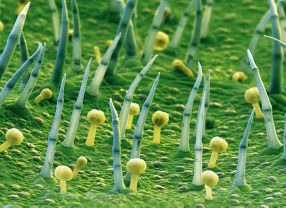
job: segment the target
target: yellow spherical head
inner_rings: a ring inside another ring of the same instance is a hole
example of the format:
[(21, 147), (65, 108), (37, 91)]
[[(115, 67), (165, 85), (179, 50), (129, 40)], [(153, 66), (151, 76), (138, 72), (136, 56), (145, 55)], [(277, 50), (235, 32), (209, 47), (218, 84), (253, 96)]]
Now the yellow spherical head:
[(71, 38), (72, 38), (74, 31), (73, 29), (69, 29), (68, 32), (68, 37)]
[(111, 40), (107, 40), (106, 42), (105, 40), (105, 44), (107, 47), (111, 46), (111, 45), (113, 41)]
[(248, 77), (247, 76), (244, 72), (235, 72), (232, 77), (233, 82), (234, 81), (243, 82), (246, 80), (247, 80)]
[(6, 136), (7, 141), (11, 146), (13, 145), (17, 145), (21, 144), (24, 139), (24, 137), (22, 133), (22, 132), (15, 128), (11, 128), (13, 129), (9, 129), (6, 133), (5, 138)]
[(16, 10), (17, 14), (20, 14), (23, 9), (25, 6), (25, 4), (24, 3), (20, 3), (17, 8)]
[(77, 167), (81, 168), (85, 166), (87, 163), (87, 159), (85, 157), (81, 156), (82, 157), (79, 157), (76, 163)]
[(206, 185), (210, 187), (213, 187), (217, 185), (219, 180), (219, 178), (217, 174), (215, 172), (207, 170), (208, 171), (204, 171), (202, 174), (202, 178), (201, 178), (204, 185)]
[(168, 123), (169, 119), (169, 115), (167, 113), (160, 111), (155, 111), (157, 112), (153, 113), (152, 117), (152, 121), (154, 125), (161, 126)]
[(186, 67), (183, 61), (178, 59), (175, 59), (172, 63), (172, 68), (175, 70), (179, 70)]
[(67, 166), (58, 166), (55, 170), (55, 175), (58, 180), (69, 181), (73, 178), (73, 173), (71, 169)]
[(158, 32), (157, 32), (153, 46), (153, 49), (156, 51), (161, 51), (167, 48), (169, 43), (169, 36), (165, 33), (160, 31)]
[(130, 110), (129, 114), (134, 115), (138, 115), (140, 111), (140, 108), (138, 104), (136, 103), (131, 103)]
[(129, 172), (131, 174), (138, 175), (143, 173), (146, 169), (146, 164), (144, 160), (137, 158), (133, 159), (130, 159), (127, 163), (126, 168), (128, 173)]
[(0, 21), (0, 31), (1, 33), (4, 29), (4, 25), (2, 21)]
[(228, 144), (225, 139), (224, 139), (220, 137), (215, 137), (211, 139), (210, 144), (210, 148), (214, 151), (219, 153), (224, 152), (227, 150), (228, 146)]
[(94, 110), (89, 111), (87, 115), (87, 118), (89, 122), (95, 124), (99, 124), (104, 123), (106, 119), (105, 115), (101, 110), (97, 110), (93, 109)]
[(51, 98), (53, 94), (51, 90), (48, 88), (46, 88), (42, 90), (41, 93), (41, 94), (44, 98), (45, 99), (50, 99)]
[(257, 87), (252, 87), (254, 88), (250, 88), (245, 91), (244, 97), (246, 101), (247, 102), (252, 104), (254, 103), (258, 103), (260, 99), (259, 92)]

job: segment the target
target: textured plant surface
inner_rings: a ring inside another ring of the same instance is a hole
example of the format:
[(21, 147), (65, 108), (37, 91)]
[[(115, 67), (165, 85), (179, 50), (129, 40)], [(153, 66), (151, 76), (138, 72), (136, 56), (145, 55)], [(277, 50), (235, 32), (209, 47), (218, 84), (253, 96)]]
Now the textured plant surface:
[[(43, 166), (47, 148), (47, 141), (54, 117), (59, 86), (53, 89), (54, 97), (49, 100), (43, 100), (38, 106), (33, 103), (34, 98), (41, 91), (41, 87), (51, 80), (56, 55), (50, 9), (47, 0), (32, 0), (25, 24), (24, 31), (30, 54), (37, 49), (35, 41), (46, 42), (45, 56), (37, 82), (28, 104), (31, 116), (28, 120), (17, 111), (12, 111), (5, 107), (15, 102), (19, 95), (17, 91), (19, 82), (0, 109), (0, 143), (5, 142), (5, 131), (10, 128), (19, 128), (26, 138), (20, 146), (11, 147), (8, 151), (0, 153), (0, 207), (9, 204), (15, 204), (21, 207), (43, 206), (50, 207), (192, 207), (199, 204), (209, 207), (258, 207), (262, 205), (270, 207), (285, 207), (286, 185), (285, 177), (286, 173), (285, 165), (272, 167), (272, 163), (281, 158), (282, 152), (268, 155), (260, 152), (268, 146), (264, 120), (254, 118), (248, 141), (246, 172), (247, 182), (253, 190), (247, 193), (229, 193), (229, 189), (233, 181), (237, 164), (238, 148), (251, 111), (251, 106), (246, 103), (243, 96), (246, 89), (257, 86), (250, 68), (248, 79), (242, 83), (232, 81), (231, 77), (234, 72), (239, 71), (242, 61), (245, 57), (249, 42), (261, 18), (269, 9), (269, 1), (248, 0), (214, 1), (207, 38), (201, 41), (194, 58), (195, 62), (199, 61), (203, 66), (203, 79), (208, 69), (211, 69), (210, 103), (206, 119), (206, 134), (202, 139), (203, 147), (203, 171), (207, 170), (207, 164), (211, 154), (209, 147), (210, 139), (215, 136), (223, 137), (229, 144), (228, 150), (219, 159), (219, 166), (214, 170), (220, 178), (218, 185), (213, 188), (214, 201), (205, 202), (204, 191), (189, 191), (192, 182), (194, 166), (194, 134), (198, 109), (202, 94), (203, 84), (199, 89), (193, 105), (190, 132), (190, 153), (184, 157), (176, 157), (180, 139), (183, 113), (187, 99), (195, 81), (178, 72), (172, 70), (171, 65), (174, 59), (184, 59), (193, 29), (194, 12), (190, 16), (179, 45), (174, 51), (162, 51), (137, 88), (132, 101), (142, 106), (152, 86), (155, 77), (160, 71), (160, 79), (144, 128), (144, 139), (141, 146), (141, 158), (145, 160), (147, 165), (146, 172), (140, 176), (137, 195), (129, 194), (107, 194), (114, 186), (112, 153), (113, 135), (109, 99), (112, 98), (115, 107), (119, 114), (127, 90), (134, 79), (143, 67), (139, 59), (125, 60), (123, 51), (117, 65), (116, 74), (104, 80), (96, 98), (86, 94), (73, 149), (67, 149), (60, 146), (65, 137), (74, 103), (77, 98), (83, 75), (72, 72), (72, 41), (69, 39), (64, 70), (67, 74), (65, 89), (65, 99), (59, 132), (59, 136), (54, 161), (54, 168), (59, 165), (73, 166), (80, 155), (88, 158), (88, 163), (77, 179), (68, 182), (68, 195), (59, 196), (59, 187), (46, 181), (31, 182), (39, 174)], [(98, 45), (103, 55), (107, 48), (105, 41), (114, 39), (120, 18), (108, 15), (108, 1), (79, 1), (78, 5), (80, 9), (82, 50), (82, 63), (86, 64), (93, 54), (93, 47)], [(160, 1), (140, 0), (138, 4), (137, 32), (139, 36), (138, 48), (142, 48)], [(268, 89), (271, 81), (271, 64), (272, 43), (269, 39), (261, 37), (257, 45), (254, 57), (266, 89)], [(0, 54), (3, 50), (16, 18), (17, 1), (1, 0), (0, 5), (1, 11), (0, 20), (6, 25), (0, 35)], [(85, 140), (89, 126), (86, 116), (91, 109), (100, 109), (106, 114), (106, 121), (98, 128), (95, 148), (85, 147)], [(169, 4), (173, 14), (173, 19), (160, 25), (160, 29), (172, 38), (182, 13), (191, 0), (170, 0)], [(278, 138), (283, 142), (284, 124), (284, 115), (286, 111), (285, 98), (281, 96), (270, 96)], [(160, 132), (162, 136), (160, 145), (152, 144), (153, 134), (152, 114), (158, 110), (166, 112), (171, 116), (169, 121)], [(18, 46), (0, 82), (1, 89), (21, 65), (21, 54)], [(127, 174), (125, 165), (130, 158), (131, 145), (125, 142), (121, 149), (121, 156), (123, 175)], [(134, 127), (126, 130), (126, 140), (132, 144)], [(97, 65), (94, 60), (90, 69), (88, 85), (93, 78)], [(71, 1), (67, 1), (67, 8), (71, 19)], [(265, 31), (265, 35), (272, 35), (270, 24)], [(61, 1), (56, 0), (59, 15), (61, 12)], [(197, 67), (192, 68), (196, 78)]]

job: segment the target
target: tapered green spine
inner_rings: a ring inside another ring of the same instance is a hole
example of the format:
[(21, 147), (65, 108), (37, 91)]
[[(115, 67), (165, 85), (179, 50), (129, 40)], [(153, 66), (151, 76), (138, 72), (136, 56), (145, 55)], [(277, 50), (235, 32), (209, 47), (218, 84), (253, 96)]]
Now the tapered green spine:
[(203, 145), (202, 141), (203, 133), (203, 124), (205, 115), (203, 114), (205, 113), (204, 108), (206, 100), (207, 94), (206, 88), (203, 93), (203, 97), (202, 97), (200, 105), (198, 114), (197, 123), (196, 137), (194, 149), (195, 150), (194, 169), (194, 173), (192, 183), (195, 186), (199, 186), (203, 185), (202, 182), (201, 178), (202, 172), (202, 163)]
[[(257, 26), (255, 31), (249, 44), (249, 49), (252, 53), (254, 56), (255, 52), (256, 46), (262, 35), (264, 34), (267, 23), (269, 20), (271, 15), (269, 10), (263, 15), (258, 25)], [(247, 54), (246, 56), (246, 60), (248, 61)]]
[(122, 171), (121, 154), (121, 147), (120, 142), (121, 144), (120, 134), (120, 130), (119, 125), (120, 121), (119, 121), (117, 112), (113, 104), (112, 99), (110, 99), (109, 104), (112, 117), (113, 137), (113, 145), (112, 149), (113, 161), (114, 183), (114, 186), (111, 192), (121, 191), (125, 189), (125, 188)]
[(121, 108), (120, 117), (120, 131), (121, 135), (120, 138), (124, 140), (125, 138), (125, 131), (129, 113), (130, 109), (131, 101), (132, 103), (133, 96), (137, 87), (142, 79), (150, 68), (158, 56), (159, 55), (155, 55), (147, 64), (136, 77), (130, 86), (128, 90), (124, 99), (124, 102)]
[(66, 74), (64, 74), (61, 84), (60, 89), (58, 94), (56, 110), (52, 126), (49, 134), (48, 141), (48, 145), (45, 159), (43, 168), (41, 170), (40, 175), (45, 178), (52, 178), (53, 167), (55, 151), (56, 150), (56, 146), (58, 139), (58, 135), (61, 118), (64, 102), (64, 89), (66, 77)]
[(282, 145), (277, 136), (274, 122), (272, 112), (272, 106), (269, 99), (265, 88), (260, 75), (259, 70), (255, 63), (252, 55), (250, 51), (248, 50), (247, 52), (250, 65), (255, 77), (257, 87), (259, 91), (260, 98), (262, 106), (262, 111), (263, 111), (266, 129), (268, 140), (268, 148), (276, 150), (280, 149)]
[(117, 34), (121, 33), (121, 37), (118, 43), (116, 48), (111, 57), (110, 63), (107, 69), (106, 74), (107, 75), (111, 75), (115, 73), (115, 70), (118, 59), (122, 46), (122, 45), (126, 40), (128, 30), (128, 26), (131, 19), (133, 15), (135, 6), (136, 5), (138, 0), (128, 0), (127, 2), (122, 16), (117, 30)]
[(66, 56), (67, 49), (68, 33), (68, 22), (69, 24), (67, 9), (65, 0), (62, 0), (62, 20), (61, 33), (60, 37), (59, 44), (57, 51), (56, 59), (53, 73), (52, 78), (52, 82), (55, 84), (59, 84), (60, 80), (61, 80), (64, 69), (64, 65)]
[(283, 138), (284, 136), (284, 150), (281, 158), (282, 160), (286, 160), (286, 115), (285, 113), (284, 119), (285, 125), (284, 129), (284, 133)]
[[(147, 118), (150, 107), (152, 103), (155, 92), (159, 81), (160, 75), (160, 73), (159, 72), (153, 84), (148, 96), (145, 101), (140, 112), (139, 118), (138, 118), (136, 126), (134, 131), (132, 149), (130, 158), (132, 159), (136, 158), (140, 158), (141, 147), (143, 136), (145, 123)], [(129, 181), (130, 181), (131, 176), (130, 173), (127, 173), (126, 176), (126, 180)]]
[(80, 23), (80, 19), (78, 5), (76, 0), (72, 0), (72, 4), (73, 22), (73, 35), (72, 39), (73, 45), (73, 70), (77, 72), (80, 72), (81, 70), (81, 40)]
[(59, 16), (57, 7), (55, 3), (55, 0), (48, 0), (49, 5), (52, 15), (53, 30), (54, 36), (54, 44), (57, 45), (58, 45), (60, 37), (60, 31)]
[[(136, 56), (137, 52), (137, 45), (136, 36), (134, 28), (133, 20), (131, 19), (129, 23), (127, 34), (126, 41), (125, 40), (126, 52), (126, 57), (132, 57)], [(118, 0), (118, 6), (122, 17), (123, 14), (125, 5), (124, 4), (122, 0)], [(133, 16), (135, 15), (133, 12)], [(135, 13), (135, 10), (134, 11)]]
[(190, 15), (191, 15), (191, 13), (194, 9), (196, 4), (196, 0), (191, 0), (189, 4), (183, 13), (179, 21), (179, 23), (176, 29), (175, 34), (169, 46), (174, 48), (178, 46), (179, 44), (184, 31)]
[(209, 69), (206, 76), (204, 86), (205, 89), (206, 87), (206, 100), (204, 110), (204, 114), (203, 129), (203, 136), (205, 136), (206, 128), (206, 122), (207, 114), (210, 103), (210, 71), (211, 73), (210, 69)]
[(189, 152), (190, 152), (189, 144), (190, 128), (190, 124), (192, 112), (192, 109), (196, 94), (199, 88), (202, 78), (202, 69), (200, 63), (198, 63), (198, 74), (194, 85), (189, 96), (183, 115), (182, 127), (181, 134), (180, 144), (178, 149), (180, 150), (178, 151)]
[[(20, 44), (21, 58), (21, 62), (23, 63), (28, 59), (29, 55), (27, 44), (25, 39), (24, 32), (22, 32), (20, 38), (20, 42), (19, 46)], [(25, 72), (24, 72), (21, 79), (21, 83), (19, 87), (19, 92), (23, 92), (22, 91), (27, 83), (29, 79), (30, 75), (30, 73), (31, 72), (27, 71)]]
[[(204, 113), (203, 130), (203, 136), (205, 136), (205, 129), (207, 113), (209, 105), (210, 99), (210, 70), (208, 70), (208, 71), (205, 78), (204, 82), (204, 86), (203, 91), (206, 91), (206, 97), (205, 106), (203, 106), (204, 108)], [(196, 136), (197, 126), (198, 128), (198, 122), (197, 124), (194, 132), (194, 136)], [(198, 121), (198, 118), (197, 119)]]
[(15, 86), (18, 80), (25, 71), (29, 69), (28, 68), (34, 61), (36, 57), (40, 51), (42, 47), (42, 44), (40, 43), (37, 44), (39, 45), (37, 49), (32, 56), (29, 57), (26, 61), (13, 75), (10, 79), (5, 85), (1, 91), (0, 94), (0, 107), (4, 102), (5, 100), (8, 96)]
[(76, 101), (73, 107), (72, 115), (70, 121), (69, 127), (67, 132), (65, 140), (62, 142), (62, 146), (69, 148), (73, 147), (76, 134), (78, 127), (81, 111), (82, 110), (84, 97), (87, 83), (88, 79), (88, 76), (92, 59), (90, 59), (86, 67), (82, 82), (78, 96)]
[(164, 12), (168, 5), (169, 0), (161, 0), (159, 7), (155, 14), (152, 24), (144, 44), (144, 46), (142, 54), (141, 59), (143, 62), (147, 62), (151, 57), (153, 52), (153, 46), (157, 32), (162, 22), (163, 18)]
[(248, 143), (248, 139), (250, 132), (254, 114), (254, 110), (253, 110), (250, 116), (244, 133), (239, 146), (239, 154), (238, 158), (237, 169), (234, 181), (232, 186), (235, 186), (241, 189), (245, 190), (245, 187), (248, 187), (245, 177), (246, 162), (247, 152)]
[(112, 42), (108, 49), (101, 60), (99, 65), (98, 66), (95, 74), (93, 78), (91, 83), (87, 89), (87, 94), (89, 94), (91, 96), (97, 96), (99, 92), (99, 89), (103, 80), (104, 77), (112, 55), (114, 51), (117, 46), (118, 42), (119, 41), (121, 37), (121, 33), (119, 33)]
[(20, 43), (19, 43), (21, 55), (21, 62), (23, 63), (28, 59), (29, 55), (28, 47), (26, 41), (24, 34), (24, 32), (22, 32), (20, 38)]
[(188, 67), (193, 68), (193, 60), (197, 50), (197, 48), (200, 42), (201, 37), (201, 33), (202, 15), (202, 5), (201, 0), (196, 0), (196, 11), (194, 29), (192, 35), (191, 40), (189, 44), (187, 53), (185, 61)]
[(150, 107), (152, 103), (153, 99), (158, 83), (159, 83), (160, 74), (159, 72), (153, 84), (148, 96), (145, 101), (142, 107), (135, 129), (133, 138), (133, 142), (131, 154), (131, 159), (136, 158), (140, 158), (140, 153), (142, 141), (143, 137), (144, 127), (148, 114)]
[[(283, 55), (283, 50), (280, 45), (280, 44), (275, 41), (273, 41), (272, 46), (272, 75), (271, 84), (269, 88), (269, 93), (272, 94), (277, 94), (282, 93), (283, 89), (282, 87), (283, 85), (283, 59), (284, 53)], [(281, 40), (281, 32), (279, 18), (278, 14), (277, 7), (274, 0), (269, 0), (270, 6), (270, 17), (272, 25), (272, 36), (277, 39)]]
[(30, 1), (23, 9), (18, 16), (11, 32), (9, 35), (6, 45), (0, 57), (0, 81), (11, 59), (17, 45), (19, 41), (25, 22), (26, 16), (30, 6)]
[[(281, 28), (281, 37), (283, 42), (285, 42), (286, 40), (286, 18), (285, 14), (284, 7), (285, 0), (279, 0), (277, 4), (277, 6), (279, 17)], [(285, 49), (284, 52), (285, 54)]]
[[(260, 21), (256, 28), (254, 33), (249, 43), (249, 45), (248, 47), (251, 52), (253, 55), (254, 57), (256, 48), (258, 42), (263, 34), (264, 34), (266, 25), (270, 18), (270, 11), (267, 11), (263, 16)], [(248, 55), (246, 54), (242, 64), (241, 69), (246, 71), (246, 70), (248, 67), (249, 66)]]
[(47, 44), (44, 44), (42, 48), (36, 63), (34, 69), (33, 69), (26, 85), (20, 96), (15, 103), (19, 106), (23, 108), (25, 108), (31, 93), (32, 93), (34, 87), (37, 81), (37, 80), (41, 66), (44, 57), (45, 51), (45, 45)]
[[(253, 56), (255, 55), (255, 50), (258, 42), (265, 31), (266, 25), (269, 20), (273, 21), (271, 17), (271, 10), (268, 10), (261, 19), (249, 44), (249, 49)], [(277, 8), (279, 13), (279, 17), (281, 25), (280, 30), (281, 28), (281, 37), (284, 42), (286, 41), (286, 23), (285, 14), (283, 6), (284, 0), (279, 0), (277, 4)], [(249, 66), (248, 57), (246, 54), (245, 60), (244, 58), (242, 69), (244, 69)]]
[(202, 22), (201, 37), (203, 39), (207, 37), (208, 30), (210, 22), (212, 12), (212, 8), (214, 0), (207, 0), (206, 3), (203, 16), (202, 18)]

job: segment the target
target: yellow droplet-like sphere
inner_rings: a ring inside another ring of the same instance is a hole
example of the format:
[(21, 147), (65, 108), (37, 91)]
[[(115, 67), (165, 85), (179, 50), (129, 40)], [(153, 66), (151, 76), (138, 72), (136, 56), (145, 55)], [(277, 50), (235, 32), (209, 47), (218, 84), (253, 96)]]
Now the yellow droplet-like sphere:
[(258, 103), (260, 99), (259, 92), (257, 87), (252, 87), (254, 88), (250, 88), (245, 91), (244, 97), (246, 101), (247, 102), (252, 104), (254, 103)]
[(213, 187), (217, 185), (219, 180), (219, 179), (218, 175), (214, 172), (209, 170), (205, 171), (202, 174), (202, 183), (210, 187)]
[(185, 65), (183, 61), (179, 59), (174, 59), (173, 63), (172, 61), (172, 66), (174, 70), (177, 70), (182, 68), (186, 66)]
[(92, 110), (88, 112), (87, 117), (88, 121), (95, 124), (100, 124), (105, 122), (106, 118), (104, 112), (103, 112), (100, 110), (92, 109)]
[(130, 113), (128, 114), (134, 115), (138, 115), (140, 111), (140, 108), (138, 104), (136, 103), (131, 103), (130, 109)]
[(160, 111), (156, 111), (154, 114), (153, 112), (152, 119), (153, 124), (160, 126), (161, 126), (168, 123), (169, 119), (169, 115), (167, 113)]
[(0, 31), (1, 33), (4, 29), (4, 25), (2, 21), (0, 21)]
[(22, 133), (22, 132), (15, 128), (11, 128), (13, 129), (9, 129), (6, 133), (5, 138), (6, 136), (7, 142), (11, 145), (17, 145), (21, 144), (24, 139), (24, 137)]
[(235, 81), (242, 82), (246, 81), (248, 77), (247, 76), (244, 72), (235, 72), (232, 77), (232, 80)]
[(68, 38), (70, 38), (71, 39), (74, 33), (74, 30), (73, 29), (69, 29), (68, 32)]
[(73, 176), (73, 173), (71, 169), (67, 166), (58, 166), (55, 170), (55, 175), (58, 180), (68, 181), (72, 180)]
[(17, 14), (20, 14), (23, 9), (25, 6), (25, 4), (24, 3), (20, 3), (17, 8), (16, 10)]
[(130, 159), (127, 163), (126, 168), (128, 173), (129, 172), (131, 174), (138, 175), (143, 173), (146, 169), (146, 164), (144, 160), (137, 158), (133, 159)]
[(169, 41), (169, 37), (166, 33), (162, 32), (158, 31), (160, 32), (157, 32), (153, 46), (153, 49), (156, 51), (162, 51), (168, 47)]
[(106, 42), (105, 40), (105, 44), (107, 47), (111, 46), (111, 45), (113, 41), (111, 40), (107, 40)]
[(221, 153), (221, 152), (225, 152), (227, 150), (228, 146), (228, 144), (225, 139), (224, 139), (220, 137), (215, 137), (211, 139), (210, 143), (210, 147), (213, 151)]
[(174, 59), (172, 63), (172, 66), (173, 70), (183, 73), (189, 77), (194, 78), (194, 75), (190, 68), (187, 67), (182, 60), (178, 59)]
[(41, 94), (44, 98), (45, 99), (50, 99), (51, 98), (53, 94), (51, 90), (48, 88), (46, 88), (42, 90), (41, 93)]
[(79, 157), (76, 163), (76, 165), (80, 168), (84, 167), (87, 163), (87, 159), (85, 157), (81, 156), (82, 157)]

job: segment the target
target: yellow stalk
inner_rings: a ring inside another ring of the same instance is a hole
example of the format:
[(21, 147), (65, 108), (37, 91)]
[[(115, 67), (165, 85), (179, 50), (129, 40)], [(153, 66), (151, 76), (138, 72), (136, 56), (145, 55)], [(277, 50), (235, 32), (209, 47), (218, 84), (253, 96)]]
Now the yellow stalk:
[(194, 78), (193, 72), (188, 68), (184, 66), (182, 69), (182, 72), (189, 77)]
[(214, 168), (216, 165), (216, 161), (218, 156), (218, 152), (212, 151), (209, 163), (208, 164), (208, 168)]
[(66, 181), (60, 180), (60, 194), (66, 194), (67, 190), (66, 192)]
[(87, 146), (94, 146), (94, 142), (97, 128), (97, 125), (95, 124), (91, 124), (88, 134), (85, 144)]
[(209, 186), (205, 185), (205, 189), (206, 193), (205, 198), (207, 200), (213, 200), (212, 191), (212, 190)]
[(154, 125), (153, 141), (154, 144), (160, 144), (160, 133), (161, 127), (157, 125)]
[(131, 175), (130, 190), (134, 191), (132, 192), (137, 192), (137, 189), (138, 177), (139, 179), (138, 175), (131, 174), (133, 175)]
[(78, 167), (75, 167), (73, 171), (73, 178), (74, 180), (77, 176), (80, 170)]
[(253, 105), (255, 112), (256, 118), (258, 118), (259, 119), (264, 117), (263, 112), (262, 112), (260, 107), (258, 103), (254, 103), (251, 105)]
[(9, 148), (11, 146), (7, 141), (3, 143), (0, 147), (0, 152), (1, 152)]
[(126, 125), (126, 129), (131, 129), (133, 120), (133, 115), (128, 115), (128, 119)]
[(41, 94), (37, 96), (34, 101), (35, 104), (37, 104), (44, 98)]
[(97, 64), (100, 64), (102, 57), (100, 50), (100, 48), (96, 46), (94, 48), (95, 57)]

